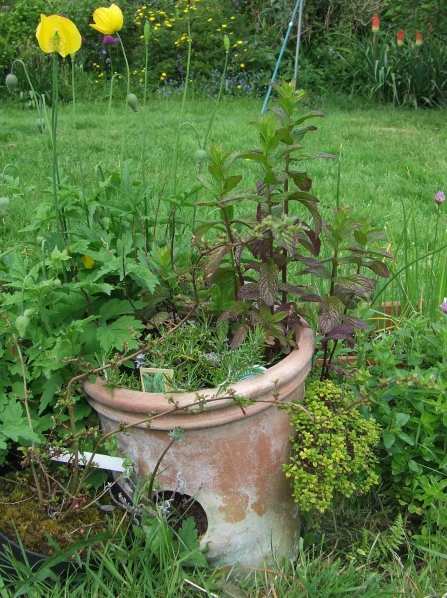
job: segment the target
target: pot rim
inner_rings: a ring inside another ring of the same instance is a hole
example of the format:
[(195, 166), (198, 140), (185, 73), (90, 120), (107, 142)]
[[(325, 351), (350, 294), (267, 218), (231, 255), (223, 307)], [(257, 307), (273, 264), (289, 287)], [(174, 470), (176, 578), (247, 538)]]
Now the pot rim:
[[(211, 425), (219, 425), (240, 419), (246, 416), (255, 414), (283, 401), (282, 397), (289, 398), (304, 381), (309, 371), (314, 348), (314, 336), (311, 328), (303, 328), (299, 346), (277, 364), (268, 369), (263, 373), (230, 385), (225, 394), (220, 398), (218, 388), (206, 389), (195, 392), (175, 393), (149, 393), (120, 387), (110, 390), (104, 381), (97, 377), (95, 382), (84, 381), (83, 388), (89, 402), (99, 414), (115, 421), (146, 427), (145, 423), (141, 422), (142, 418), (149, 419), (149, 413), (160, 415), (151, 425), (152, 429), (172, 429), (176, 426), (184, 428), (207, 427)], [(232, 395), (255, 401), (242, 410), (240, 405), (232, 399)]]

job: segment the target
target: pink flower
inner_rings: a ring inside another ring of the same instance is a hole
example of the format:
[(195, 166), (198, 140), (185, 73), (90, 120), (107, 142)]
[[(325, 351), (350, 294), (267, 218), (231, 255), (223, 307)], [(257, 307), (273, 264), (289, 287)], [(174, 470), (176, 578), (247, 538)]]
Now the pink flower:
[(444, 192), (443, 191), (439, 191), (435, 194), (434, 199), (436, 203), (436, 204), (440, 205), (441, 204), (445, 201), (446, 197)]
[(441, 311), (446, 314), (447, 314), (447, 298), (444, 298), (444, 300), (442, 304), (440, 306)]

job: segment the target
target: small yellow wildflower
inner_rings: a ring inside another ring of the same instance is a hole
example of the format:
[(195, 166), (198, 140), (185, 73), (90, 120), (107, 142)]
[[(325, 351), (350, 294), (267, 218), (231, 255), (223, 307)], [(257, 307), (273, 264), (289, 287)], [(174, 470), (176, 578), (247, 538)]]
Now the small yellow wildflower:
[(240, 63), (240, 67), (243, 68), (245, 67), (245, 64), (244, 63)]
[(95, 261), (92, 257), (84, 255), (81, 258), (81, 260), (83, 264), (86, 269), (91, 269), (93, 266), (95, 262)]

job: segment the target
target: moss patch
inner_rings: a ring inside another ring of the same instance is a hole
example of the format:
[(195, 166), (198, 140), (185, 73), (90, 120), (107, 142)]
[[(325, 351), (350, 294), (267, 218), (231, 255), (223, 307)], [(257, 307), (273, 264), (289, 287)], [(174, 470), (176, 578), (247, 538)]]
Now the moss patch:
[(61, 522), (49, 515), (57, 511), (57, 505), (48, 505), (43, 508), (39, 506), (37, 499), (26, 480), (19, 483), (2, 478), (0, 493), (0, 531), (12, 541), (17, 542), (17, 533), (27, 550), (46, 556), (52, 556), (55, 552), (54, 548), (48, 543), (47, 534), (51, 536), (62, 549), (86, 537), (108, 530), (107, 516), (100, 510), (96, 504), (85, 510), (78, 510)]

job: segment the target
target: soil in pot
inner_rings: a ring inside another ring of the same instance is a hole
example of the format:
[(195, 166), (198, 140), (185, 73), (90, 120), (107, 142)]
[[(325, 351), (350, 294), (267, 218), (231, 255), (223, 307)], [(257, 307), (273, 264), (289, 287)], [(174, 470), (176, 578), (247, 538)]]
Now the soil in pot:
[(168, 521), (170, 526), (176, 531), (180, 529), (184, 521), (190, 516), (194, 519), (197, 532), (199, 537), (203, 536), (206, 532), (208, 528), (208, 519), (205, 511), (199, 502), (189, 495), (171, 491), (163, 491), (157, 493), (156, 502), (160, 506), (167, 502), (169, 503), (169, 510)]

